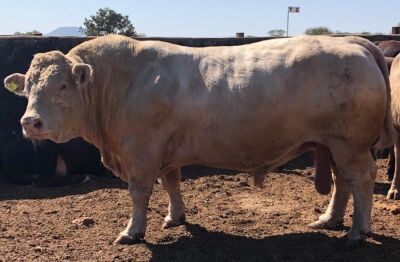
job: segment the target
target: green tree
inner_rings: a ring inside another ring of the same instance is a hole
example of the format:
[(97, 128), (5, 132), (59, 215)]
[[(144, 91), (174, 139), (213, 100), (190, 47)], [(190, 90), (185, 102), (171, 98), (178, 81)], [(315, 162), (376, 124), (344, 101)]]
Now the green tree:
[(332, 32), (328, 27), (315, 27), (311, 28), (308, 28), (305, 32), (305, 34), (310, 35), (325, 35), (334, 34), (333, 30)]
[(89, 36), (98, 36), (103, 34), (103, 32), (110, 34), (119, 34), (129, 36), (136, 36), (135, 28), (134, 27), (129, 19), (129, 16), (125, 15), (125, 16), (109, 8), (102, 8), (97, 11), (96, 15), (93, 15), (89, 18), (85, 18), (84, 23), (84, 27), (80, 27), (80, 31), (85, 34)]
[(18, 31), (13, 34), (15, 35), (42, 35), (42, 33), (36, 30), (34, 30), (27, 32), (23, 33)]
[(285, 30), (279, 29), (274, 29), (269, 31), (268, 30), (268, 35), (272, 37), (280, 37), (285, 36), (286, 32)]

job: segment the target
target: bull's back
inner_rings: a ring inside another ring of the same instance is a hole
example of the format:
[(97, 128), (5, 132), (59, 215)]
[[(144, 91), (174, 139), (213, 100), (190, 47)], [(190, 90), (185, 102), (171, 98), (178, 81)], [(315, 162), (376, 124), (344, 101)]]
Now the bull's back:
[(278, 118), (282, 120), (286, 118), (292, 119), (294, 115), (299, 118), (309, 122), (313, 118), (319, 118), (325, 113), (330, 114), (335, 113), (339, 110), (350, 113), (367, 102), (377, 103), (386, 99), (386, 88), (382, 74), (371, 55), (361, 46), (332, 39), (307, 39), (300, 38), (295, 41), (284, 40), (272, 45), (267, 42), (235, 48), (226, 48), (223, 56), (214, 55), (206, 56), (199, 64), (201, 77), (204, 82), (200, 87), (199, 95), (192, 98), (198, 103), (190, 104), (201, 107), (200, 111), (212, 109), (213, 115), (217, 115), (228, 124), (236, 125), (238, 120), (243, 123), (252, 118), (260, 126), (259, 118), (264, 117), (266, 125), (270, 125), (268, 119)]
[[(380, 131), (383, 120), (386, 108), (386, 89), (383, 77), (371, 54), (361, 46), (338, 39), (324, 38), (296, 38), (291, 40), (271, 41), (236, 48), (213, 48), (202, 50), (204, 56), (199, 63), (200, 72), (203, 82), (196, 95), (186, 103), (189, 107), (182, 111), (193, 128), (191, 132), (197, 147), (206, 152), (229, 152), (230, 157), (236, 157), (235, 152), (239, 154), (268, 154), (273, 158), (293, 147), (309, 141), (324, 142), (331, 137), (341, 137), (368, 141), (376, 139)], [(375, 111), (367, 116), (363, 112)], [(370, 130), (361, 134), (366, 129)]]

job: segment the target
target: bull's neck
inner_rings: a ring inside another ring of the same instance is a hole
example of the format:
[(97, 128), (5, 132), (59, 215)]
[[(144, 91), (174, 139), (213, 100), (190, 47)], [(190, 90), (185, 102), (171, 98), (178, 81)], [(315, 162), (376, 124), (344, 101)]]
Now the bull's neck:
[[(122, 128), (121, 123), (123, 123), (125, 119), (122, 110), (123, 104), (125, 103), (123, 94), (126, 94), (111, 80), (120, 78), (118, 68), (113, 67), (108, 64), (105, 66), (92, 63), (93, 71), (95, 72), (91, 81), (82, 93), (82, 102), (83, 106), (82, 115), (81, 131), (84, 135), (84, 138), (91, 142), (98, 147), (104, 157), (105, 155), (117, 150), (118, 146), (118, 140)], [(114, 70), (109, 70), (111, 66)]]

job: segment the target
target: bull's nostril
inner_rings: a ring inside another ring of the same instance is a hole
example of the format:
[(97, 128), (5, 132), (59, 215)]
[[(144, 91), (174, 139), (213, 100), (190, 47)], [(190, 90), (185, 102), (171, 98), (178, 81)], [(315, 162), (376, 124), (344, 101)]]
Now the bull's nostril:
[(35, 121), (34, 125), (33, 125), (35, 129), (40, 129), (42, 126), (42, 122), (39, 120), (35, 120)]

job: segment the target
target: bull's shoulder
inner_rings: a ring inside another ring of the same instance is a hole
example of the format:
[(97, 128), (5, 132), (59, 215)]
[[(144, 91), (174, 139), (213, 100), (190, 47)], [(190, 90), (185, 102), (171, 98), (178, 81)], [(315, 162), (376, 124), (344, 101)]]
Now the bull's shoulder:
[(71, 49), (67, 55), (77, 55), (91, 53), (102, 53), (108, 50), (112, 51), (116, 51), (124, 49), (133, 49), (137, 41), (137, 40), (125, 36), (119, 35), (109, 35), (105, 36), (99, 37), (84, 42)]

